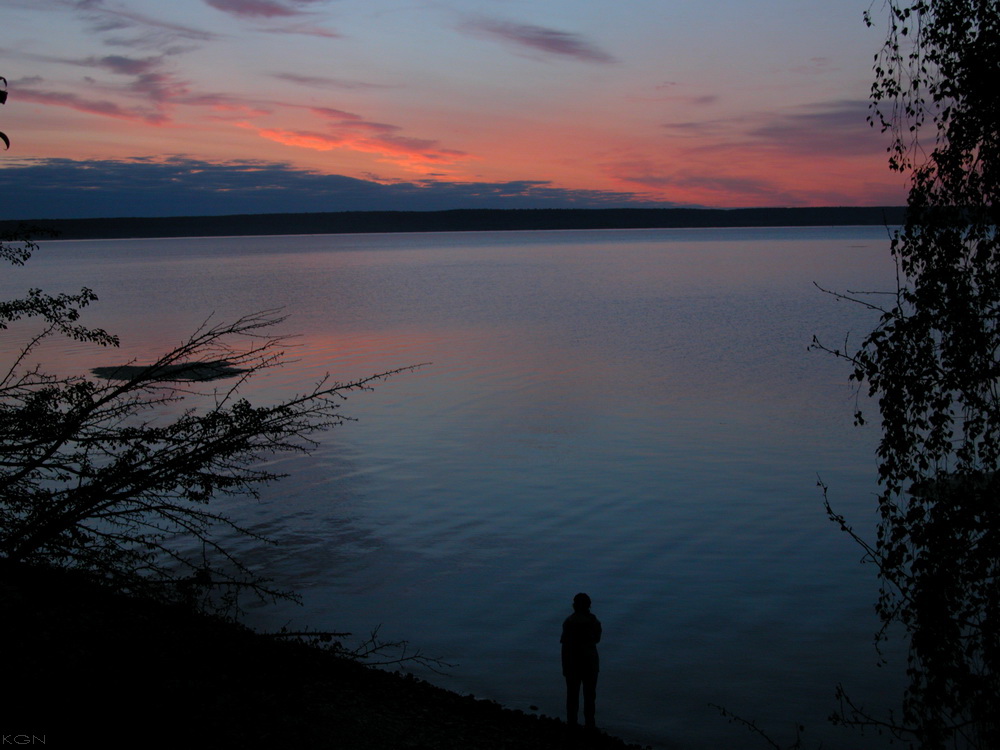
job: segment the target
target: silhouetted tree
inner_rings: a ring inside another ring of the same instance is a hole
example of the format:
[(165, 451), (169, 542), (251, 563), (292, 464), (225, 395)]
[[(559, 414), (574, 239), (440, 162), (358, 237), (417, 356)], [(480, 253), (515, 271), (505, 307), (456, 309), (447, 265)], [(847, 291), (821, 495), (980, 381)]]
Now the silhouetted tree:
[[(862, 542), (879, 569), (882, 585), (877, 607), (885, 628), (901, 624), (908, 638), (908, 682), (899, 716), (881, 721), (851, 707), (840, 718), (848, 723), (881, 725), (927, 749), (949, 746), (1000, 748), (1000, 497), (1000, 393), (1000, 265), (997, 194), (1000, 183), (1000, 99), (994, 90), (1000, 73), (1000, 4), (994, 0), (887, 0), (888, 22), (886, 41), (875, 61), (870, 122), (890, 134), (889, 159), (891, 169), (911, 175), (905, 225), (893, 235), (891, 249), (898, 266), (899, 284), (888, 305), (869, 297), (853, 298), (881, 311), (880, 322), (855, 352), (836, 352), (853, 362), (853, 376), (877, 401), (883, 431), (877, 452), (880, 487), (878, 533), (873, 543)], [(850, 532), (843, 518), (830, 511), (832, 517)]]
[[(176, 584), (239, 585), (274, 594), (223, 545), (220, 529), (254, 535), (208, 507), (212, 497), (221, 494), (257, 495), (257, 488), (281, 476), (259, 467), (263, 457), (286, 451), (308, 452), (315, 444), (310, 435), (343, 422), (337, 408), (346, 392), (365, 388), (388, 373), (346, 383), (322, 381), (307, 391), (274, 405), (255, 406), (239, 395), (241, 387), (256, 374), (281, 363), (283, 338), (269, 332), (283, 318), (268, 310), (228, 323), (203, 325), (187, 341), (151, 363), (97, 369), (98, 377), (49, 375), (30, 364), (30, 354), (45, 338), (60, 334), (101, 345), (115, 346), (118, 340), (103, 330), (86, 328), (78, 323), (79, 309), (97, 298), (86, 288), (76, 295), (49, 296), (32, 289), (26, 298), (0, 302), (0, 329), (16, 319), (33, 318), (39, 329), (0, 374), (0, 554), (12, 561), (55, 563), (93, 571), (120, 588), (141, 589), (163, 596), (178, 591)], [(3, 257), (23, 258), (28, 246), (4, 243)], [(195, 403), (181, 408), (171, 406), (183, 401)], [(191, 537), (202, 545), (192, 549)]]
[[(49, 295), (33, 288), (22, 298), (0, 301), (0, 331), (14, 322), (33, 331), (0, 368), (0, 557), (16, 562), (56, 564), (90, 571), (120, 590), (141, 591), (162, 598), (185, 597), (220, 586), (248, 587), (262, 594), (278, 594), (234, 555), (224, 539), (255, 534), (209, 506), (215, 495), (256, 495), (259, 487), (281, 476), (261, 467), (262, 458), (286, 451), (308, 452), (314, 445), (313, 434), (344, 422), (338, 410), (344, 396), (392, 373), (344, 383), (324, 379), (306, 391), (274, 405), (255, 406), (241, 396), (241, 389), (254, 375), (281, 363), (285, 339), (271, 332), (284, 319), (274, 311), (257, 312), (230, 323), (205, 323), (187, 341), (151, 363), (97, 369), (94, 376), (56, 376), (30, 363), (37, 346), (50, 337), (61, 335), (100, 346), (117, 347), (119, 339), (103, 330), (80, 324), (80, 310), (98, 298), (86, 287), (76, 294)], [(25, 233), (0, 237), (0, 261), (23, 265), (38, 247)]]

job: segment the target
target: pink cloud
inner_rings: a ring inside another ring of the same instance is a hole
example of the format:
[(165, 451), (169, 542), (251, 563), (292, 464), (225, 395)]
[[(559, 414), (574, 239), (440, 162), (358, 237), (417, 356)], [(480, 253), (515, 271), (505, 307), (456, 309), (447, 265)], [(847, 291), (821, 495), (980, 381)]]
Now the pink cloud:
[(225, 94), (208, 93), (193, 95), (186, 95), (179, 99), (177, 103), (192, 106), (209, 107), (218, 111), (237, 113), (243, 117), (252, 116), (265, 116), (273, 113), (270, 109), (237, 99)]
[(710, 169), (679, 168), (673, 165), (634, 161), (606, 166), (605, 170), (615, 181), (645, 189), (649, 196), (681, 203), (738, 207), (753, 205), (803, 205), (802, 197), (793, 190), (763, 176), (750, 176), (734, 173), (727, 173), (719, 164)]
[(897, 202), (896, 188), (885, 184), (884, 147), (864, 121), (866, 102), (842, 101), (797, 108), (784, 112), (760, 114), (751, 118), (679, 123), (670, 126), (673, 150), (667, 158), (622, 160), (604, 166), (605, 173), (615, 181), (631, 187), (640, 186), (661, 200), (724, 206), (781, 205), (848, 205), (863, 201)]
[(162, 112), (137, 109), (126, 109), (113, 102), (107, 101), (98, 101), (69, 93), (49, 92), (31, 89), (18, 89), (18, 99), (46, 105), (60, 106), (90, 114), (94, 114), (132, 121), (140, 121), (148, 124), (159, 125), (170, 121)]

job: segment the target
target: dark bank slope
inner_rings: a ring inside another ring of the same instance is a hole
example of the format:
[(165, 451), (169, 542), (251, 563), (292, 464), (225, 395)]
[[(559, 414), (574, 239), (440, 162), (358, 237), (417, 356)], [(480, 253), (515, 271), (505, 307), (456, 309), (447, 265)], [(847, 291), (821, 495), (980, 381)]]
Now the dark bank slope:
[(0, 710), (0, 734), (44, 737), (46, 745), (62, 748), (96, 746), (115, 748), (156, 747), (273, 748), (352, 750), (439, 750), (589, 748), (596, 750), (639, 750), (605, 734), (570, 733), (561, 721), (505, 709), (493, 702), (461, 696), (418, 680), (351, 662), (311, 646), (263, 636), (235, 624), (191, 613), (187, 610), (120, 596), (68, 571), (26, 568), (0, 561), (0, 636), (6, 697)]
[(26, 225), (56, 232), (59, 239), (91, 239), (357, 233), (595, 229), (802, 226), (894, 225), (902, 223), (905, 208), (901, 207), (820, 207), (816, 208), (681, 209), (561, 209), (459, 210), (424, 212), (388, 211), (169, 217), (128, 217), (93, 219), (51, 219), (20, 222), (0, 221), (0, 232)]

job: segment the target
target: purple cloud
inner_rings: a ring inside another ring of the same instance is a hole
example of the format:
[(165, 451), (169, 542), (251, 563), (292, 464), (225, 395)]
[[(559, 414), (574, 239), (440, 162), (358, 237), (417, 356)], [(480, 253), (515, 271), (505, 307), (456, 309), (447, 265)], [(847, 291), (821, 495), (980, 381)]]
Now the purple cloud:
[(155, 69), (160, 63), (160, 58), (150, 58), (136, 59), (118, 55), (113, 55), (100, 58), (89, 58), (80, 63), (87, 66), (103, 68), (117, 74), (128, 75), (144, 75)]
[[(163, 70), (163, 57), (150, 57), (138, 59), (120, 55), (110, 55), (102, 57), (91, 57), (80, 60), (50, 58), (55, 61), (78, 66), (107, 70), (116, 75), (134, 77), (128, 87), (129, 91), (145, 99), (160, 104), (176, 100), (188, 93), (187, 83), (179, 80), (171, 73)], [(89, 83), (98, 83), (92, 79), (88, 78)], [(74, 97), (68, 99), (64, 95), (64, 100), (68, 101)]]
[(681, 122), (665, 123), (660, 126), (669, 131), (673, 136), (686, 138), (727, 137), (731, 134), (734, 122), (726, 120), (695, 120)]
[(533, 25), (510, 22), (497, 19), (482, 18), (467, 21), (460, 27), (466, 31), (550, 54), (571, 57), (588, 62), (605, 63), (616, 62), (615, 58), (576, 34)]
[(188, 90), (186, 83), (167, 73), (147, 73), (137, 77), (129, 87), (132, 91), (149, 100), (158, 103), (166, 103), (175, 101), (187, 94)]
[(397, 132), (402, 129), (395, 125), (369, 121), (354, 113), (328, 107), (308, 107), (309, 111), (331, 121), (333, 126), (384, 134), (389, 134)]
[(206, 4), (218, 10), (240, 17), (267, 18), (282, 18), (301, 15), (306, 12), (294, 6), (305, 5), (322, 0), (285, 0), (281, 3), (277, 0), (203, 0)]
[(67, 107), (84, 113), (102, 115), (126, 120), (141, 121), (151, 124), (163, 124), (168, 118), (160, 112), (143, 109), (125, 108), (113, 102), (96, 100), (70, 93), (58, 92), (49, 92), (31, 89), (18, 89), (18, 99), (37, 103)]
[(642, 172), (629, 175), (620, 175), (620, 179), (649, 188), (660, 189), (668, 187), (705, 190), (726, 194), (734, 193), (761, 196), (771, 199), (781, 194), (770, 181), (765, 179), (714, 175), (681, 171), (675, 174), (660, 174), (648, 172)]
[(202, 42), (214, 39), (216, 35), (192, 27), (166, 22), (124, 9), (104, 7), (100, 2), (79, 3), (76, 7), (87, 20), (92, 31), (101, 34), (119, 31), (137, 31), (139, 35), (131, 38), (108, 38), (105, 43), (109, 45), (142, 48), (166, 48), (179, 38), (185, 40)]
[(317, 88), (327, 88), (345, 90), (352, 90), (378, 88), (385, 88), (384, 86), (360, 81), (332, 77), (304, 75), (293, 73), (275, 73), (270, 74), (275, 78), (297, 84)]
[(298, 14), (297, 10), (290, 8), (279, 3), (268, 0), (205, 0), (206, 4), (218, 10), (238, 16), (251, 17), (262, 17), (269, 18), (293, 16)]
[(362, 121), (363, 119), (360, 115), (331, 107), (309, 107), (310, 111), (323, 117), (335, 120), (346, 121)]
[(777, 116), (766, 123), (748, 131), (749, 135), (783, 150), (797, 153), (848, 156), (878, 153), (885, 151), (885, 141), (877, 129), (871, 128), (866, 121), (868, 113), (868, 102), (863, 100), (842, 100), (803, 107), (794, 112)]
[(338, 32), (322, 27), (303, 24), (296, 24), (292, 25), (288, 25), (277, 28), (271, 28), (259, 29), (262, 33), (283, 34), (294, 34), (310, 36), (314, 36), (327, 39), (341, 39), (345, 37)]
[(842, 100), (814, 104), (776, 113), (768, 112), (738, 119), (722, 118), (663, 123), (662, 127), (678, 137), (714, 138), (717, 142), (698, 147), (698, 152), (739, 149), (765, 149), (799, 155), (833, 156), (840, 157), (861, 156), (884, 152), (885, 143), (879, 132), (867, 125), (868, 103), (863, 100)]
[(672, 102), (690, 106), (704, 107), (716, 104), (720, 100), (717, 95), (707, 94), (709, 95), (660, 95), (646, 99), (651, 101)]
[(794, 66), (788, 69), (794, 72), (806, 75), (824, 74), (833, 70), (830, 59), (826, 57), (811, 57), (804, 65)]

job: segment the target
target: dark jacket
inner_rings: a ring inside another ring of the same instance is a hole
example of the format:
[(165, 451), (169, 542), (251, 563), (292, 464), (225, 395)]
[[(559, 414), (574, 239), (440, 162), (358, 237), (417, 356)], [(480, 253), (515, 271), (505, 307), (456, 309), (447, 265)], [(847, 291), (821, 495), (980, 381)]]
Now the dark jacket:
[(562, 670), (564, 676), (581, 678), (589, 676), (596, 677), (599, 671), (599, 660), (596, 644), (601, 641), (602, 627), (600, 621), (590, 612), (584, 613), (574, 612), (564, 621), (560, 641), (562, 645)]

